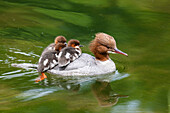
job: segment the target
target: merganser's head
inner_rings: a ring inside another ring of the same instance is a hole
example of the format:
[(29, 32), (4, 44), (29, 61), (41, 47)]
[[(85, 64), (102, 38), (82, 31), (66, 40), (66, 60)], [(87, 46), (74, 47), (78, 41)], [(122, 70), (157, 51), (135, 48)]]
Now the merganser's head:
[(104, 61), (109, 59), (109, 53), (116, 53), (121, 54), (127, 56), (128, 56), (127, 54), (117, 49), (116, 44), (116, 43), (115, 39), (111, 36), (105, 33), (97, 33), (95, 38), (91, 43), (90, 45), (90, 49), (94, 54), (97, 60), (98, 59)]
[(69, 39), (68, 46), (68, 47), (79, 48), (79, 47), (83, 47), (81, 44), (80, 46), (80, 42), (78, 40), (72, 39), (70, 41)]
[(57, 45), (56, 43), (55, 50), (57, 51), (61, 51), (61, 49), (62, 49), (67, 46), (65, 45), (67, 44), (62, 43), (58, 43)]
[(65, 37), (63, 36), (58, 36), (56, 37), (54, 42), (56, 43), (54, 44), (61, 43), (67, 44), (66, 41), (67, 41)]

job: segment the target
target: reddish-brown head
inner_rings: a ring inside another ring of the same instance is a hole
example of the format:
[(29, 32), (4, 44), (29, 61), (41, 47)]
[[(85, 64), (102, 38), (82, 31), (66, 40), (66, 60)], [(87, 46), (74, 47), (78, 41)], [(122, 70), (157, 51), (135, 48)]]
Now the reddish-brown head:
[(68, 46), (68, 47), (72, 47), (75, 48), (75, 47), (80, 45), (80, 42), (78, 40), (72, 39), (70, 41), (69, 39)]
[(96, 52), (96, 48), (100, 46), (106, 47), (105, 48), (106, 51), (105, 52), (106, 54), (108, 49), (118, 48), (116, 46), (116, 42), (113, 37), (107, 34), (103, 33), (97, 33), (95, 39), (91, 42), (90, 47), (90, 49), (93, 53)]
[(55, 39), (55, 44), (60, 43), (66, 43), (67, 40), (66, 39), (64, 36), (57, 36)]
[(97, 59), (105, 61), (105, 60), (109, 59), (109, 53), (117, 53), (122, 54), (127, 56), (127, 54), (122, 52), (123, 51), (118, 50), (116, 46), (116, 42), (114, 38), (111, 36), (105, 33), (97, 33), (95, 39), (91, 42), (90, 47), (90, 49), (94, 54)]

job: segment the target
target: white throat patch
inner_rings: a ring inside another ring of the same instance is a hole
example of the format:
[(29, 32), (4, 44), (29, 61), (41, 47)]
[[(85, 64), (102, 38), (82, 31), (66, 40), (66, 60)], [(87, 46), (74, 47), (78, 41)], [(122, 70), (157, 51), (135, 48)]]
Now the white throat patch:
[(81, 48), (79, 46), (75, 46), (75, 48)]
[(116, 54), (115, 52), (111, 51), (107, 51), (107, 53)]

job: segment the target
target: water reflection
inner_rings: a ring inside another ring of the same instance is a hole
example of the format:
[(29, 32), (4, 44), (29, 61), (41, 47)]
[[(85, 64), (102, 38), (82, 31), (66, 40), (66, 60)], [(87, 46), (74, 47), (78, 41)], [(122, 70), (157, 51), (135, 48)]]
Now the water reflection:
[(42, 85), (51, 86), (55, 86), (63, 89), (64, 90), (73, 91), (74, 92), (78, 92), (80, 90), (81, 82), (77, 82), (78, 78), (77, 80), (74, 76), (73, 79), (70, 77), (58, 77), (54, 75), (48, 75), (48, 78), (40, 83)]
[[(105, 107), (107, 107), (112, 106), (118, 103), (119, 98), (126, 98), (129, 96), (127, 95), (120, 95), (115, 92), (111, 87), (111, 86), (110, 82), (122, 79), (128, 77), (127, 74), (122, 74), (117, 71), (115, 74), (111, 74), (106, 77), (107, 76), (102, 76), (84, 77), (64, 77), (53, 75), (48, 75), (48, 79), (44, 79), (46, 80), (40, 82), (39, 85), (42, 86), (46, 86), (44, 87), (34, 89), (30, 89), (23, 92), (15, 97), (22, 101), (28, 101), (42, 97), (58, 91), (65, 90), (70, 91), (67, 93), (73, 92), (77, 93), (88, 86), (88, 88), (91, 88), (91, 92), (92, 90), (94, 96), (97, 100), (100, 106)], [(106, 79), (107, 77), (107, 81)]]
[(96, 81), (92, 86), (92, 90), (99, 103), (100, 106), (105, 107), (113, 106), (113, 105), (117, 104), (117, 103), (120, 97), (121, 98), (126, 98), (129, 96), (127, 95), (120, 95), (113, 91), (109, 82), (101, 81)]

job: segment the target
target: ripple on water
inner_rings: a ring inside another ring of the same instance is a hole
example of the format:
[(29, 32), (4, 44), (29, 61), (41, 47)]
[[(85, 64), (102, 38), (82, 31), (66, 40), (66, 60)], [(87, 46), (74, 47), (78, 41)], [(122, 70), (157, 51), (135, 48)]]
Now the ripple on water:
[(46, 88), (32, 89), (25, 91), (22, 93), (16, 96), (16, 98), (17, 98), (23, 101), (27, 101), (38, 98), (42, 97), (57, 91), (62, 90), (62, 88), (57, 87), (59, 88), (55, 87), (49, 87), (51, 88)]
[(33, 53), (35, 52), (32, 52), (32, 51), (28, 53), (24, 52), (20, 51), (22, 50), (11, 48), (13, 49), (10, 48), (9, 52), (10, 52), (23, 55), (28, 56), (37, 57), (41, 57), (38, 55)]
[(24, 52), (23, 52), (19, 49), (13, 48), (9, 48), (9, 52), (10, 52), (23, 55), (28, 56), (36, 57), (40, 57), (40, 56), (31, 51), (31, 52), (28, 53)]
[[(27, 75), (28, 76), (32, 76), (32, 73), (33, 74), (38, 72), (36, 71), (31, 70), (33, 71), (31, 71), (19, 73), (20, 72), (22, 71), (20, 70), (16, 70), (18, 71), (13, 71), (1, 74), (6, 76), (0, 76), (0, 78), (4, 79), (3, 80), (15, 78), (17, 77), (21, 77)], [(30, 74), (31, 74), (31, 75), (30, 75)]]
[(13, 74), (14, 73), (21, 72), (21, 70), (15, 70), (17, 71), (13, 71), (1, 74), (4, 75)]
[(16, 58), (17, 57), (13, 57), (6, 54), (7, 58), (12, 59), (10, 60), (15, 60)]
[[(125, 108), (128, 112), (126, 113), (132, 113), (136, 112), (134, 113), (138, 112), (142, 112), (142, 113), (145, 111), (141, 111), (139, 108), (139, 107), (141, 103), (139, 100), (134, 100), (124, 103), (121, 104), (116, 106), (113, 108), (112, 107), (112, 112), (120, 113), (124, 112), (124, 110)], [(120, 109), (123, 108), (124, 108), (124, 109)]]

